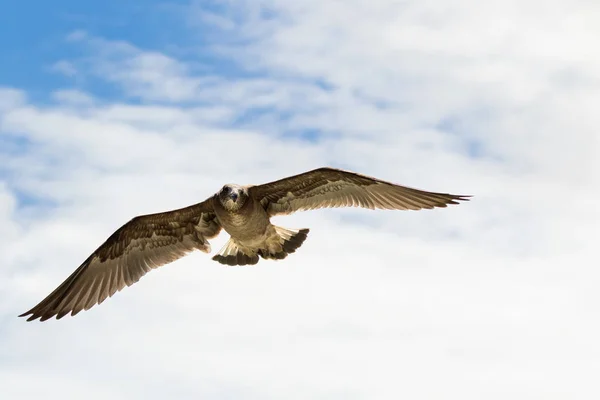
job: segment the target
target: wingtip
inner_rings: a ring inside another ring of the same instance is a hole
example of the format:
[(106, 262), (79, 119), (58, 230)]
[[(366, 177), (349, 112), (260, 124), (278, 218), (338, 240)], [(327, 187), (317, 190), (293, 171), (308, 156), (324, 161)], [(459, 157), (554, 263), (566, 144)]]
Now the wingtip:
[(455, 200), (464, 201), (470, 201), (470, 199), (474, 197), (474, 195), (455, 195)]
[(22, 314), (18, 315), (18, 317), (29, 317), (25, 320), (28, 322), (35, 321), (33, 320), (39, 319), (40, 323), (51, 318), (55, 316), (56, 314), (45, 315), (43, 314), (37, 314), (33, 309)]
[(462, 201), (470, 201), (470, 199), (474, 196), (470, 195), (450, 195), (451, 197), (450, 199), (445, 201), (443, 204), (439, 204), (431, 208), (438, 207), (446, 207), (449, 205), (457, 205), (461, 204)]
[(26, 322), (29, 322), (34, 320), (40, 317), (36, 315), (31, 312), (28, 312), (18, 315), (19, 318), (29, 317), (26, 320)]
[(29, 310), (17, 316), (19, 317), (19, 318), (28, 316), (34, 314), (33, 309)]

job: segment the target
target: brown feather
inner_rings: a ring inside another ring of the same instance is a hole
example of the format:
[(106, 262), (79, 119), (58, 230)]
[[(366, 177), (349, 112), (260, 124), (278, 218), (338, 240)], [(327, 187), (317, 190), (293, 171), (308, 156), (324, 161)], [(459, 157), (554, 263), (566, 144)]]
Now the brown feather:
[(151, 270), (176, 260), (195, 250), (209, 251), (210, 246), (207, 240), (216, 236), (220, 232), (221, 227), (213, 211), (211, 201), (209, 200), (191, 206), (172, 211), (135, 217), (116, 231), (93, 253), (69, 277), (41, 302), (30, 310), (20, 315), (20, 317), (29, 316), (28, 321), (39, 319), (43, 321), (55, 316), (59, 319), (70, 313), (74, 315), (104, 301), (125, 287), (133, 284)]
[(288, 214), (302, 210), (308, 210), (329, 207), (360, 207), (374, 209), (414, 210), (429, 209), (436, 207), (445, 207), (449, 204), (458, 204), (458, 201), (468, 201), (469, 196), (443, 193), (429, 192), (395, 184), (367, 176), (347, 171), (331, 168), (321, 168), (265, 184), (249, 187), (250, 195), (261, 203), (270, 216)]

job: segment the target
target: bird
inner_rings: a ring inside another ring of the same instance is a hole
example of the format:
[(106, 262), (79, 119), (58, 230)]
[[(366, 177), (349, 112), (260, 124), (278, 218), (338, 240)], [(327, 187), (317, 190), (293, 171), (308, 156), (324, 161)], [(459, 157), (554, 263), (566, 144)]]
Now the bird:
[(255, 265), (260, 258), (268, 260), (281, 260), (297, 250), (306, 239), (310, 229), (291, 229), (273, 225), (270, 220), (273, 216), (286, 215), (299, 211), (324, 208), (359, 207), (370, 209), (405, 210), (431, 209), (469, 200), (472, 196), (430, 192), (399, 185), (350, 171), (328, 167), (323, 167), (260, 185), (226, 184), (214, 195), (199, 203), (186, 207), (165, 212), (136, 216), (118, 229), (102, 244), (60, 285), (37, 305), (19, 316), (31, 321), (37, 319), (44, 321), (54, 317), (59, 320), (69, 313), (73, 316), (102, 302), (124, 288), (136, 283), (148, 272), (177, 260), (197, 249), (210, 254), (211, 248), (208, 240), (214, 238), (224, 229), (231, 237), (212, 260), (227, 266)]

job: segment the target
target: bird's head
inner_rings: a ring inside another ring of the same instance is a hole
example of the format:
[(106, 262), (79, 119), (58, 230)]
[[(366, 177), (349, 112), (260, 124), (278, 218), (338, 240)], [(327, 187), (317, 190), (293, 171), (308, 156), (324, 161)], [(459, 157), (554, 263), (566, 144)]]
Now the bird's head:
[(231, 184), (225, 184), (222, 188), (218, 193), (219, 202), (220, 201), (224, 208), (230, 211), (235, 211), (242, 207), (248, 198), (248, 192), (246, 188), (239, 185)]

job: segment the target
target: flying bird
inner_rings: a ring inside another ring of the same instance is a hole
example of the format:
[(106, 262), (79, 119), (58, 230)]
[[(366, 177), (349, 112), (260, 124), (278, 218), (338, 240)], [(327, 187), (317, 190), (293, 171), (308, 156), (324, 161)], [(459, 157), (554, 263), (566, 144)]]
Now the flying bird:
[(433, 209), (468, 200), (468, 196), (429, 192), (398, 185), (357, 173), (325, 167), (261, 185), (248, 185), (226, 184), (215, 194), (204, 201), (187, 207), (166, 212), (137, 216), (118, 229), (74, 271), (71, 275), (40, 303), (19, 317), (29, 316), (28, 321), (39, 319), (44, 321), (55, 316), (58, 320), (69, 313), (73, 316), (102, 302), (127, 286), (131, 286), (151, 270), (172, 262), (195, 250), (210, 253), (209, 239), (216, 237), (223, 228), (230, 236), (229, 240), (212, 259), (224, 265), (252, 265), (263, 259), (281, 260), (297, 250), (306, 239), (309, 229), (291, 229), (273, 225), (269, 219), (274, 216), (290, 214), (297, 211), (322, 208), (357, 207), (372, 209), (405, 210)]

